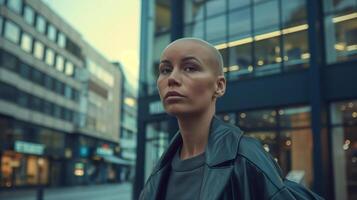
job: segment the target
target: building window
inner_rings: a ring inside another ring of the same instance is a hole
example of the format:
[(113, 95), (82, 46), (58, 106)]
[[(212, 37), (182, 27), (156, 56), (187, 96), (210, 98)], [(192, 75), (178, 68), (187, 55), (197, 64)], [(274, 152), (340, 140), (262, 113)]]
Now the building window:
[(331, 138), (332, 146), (332, 160), (333, 164), (335, 199), (355, 199), (357, 196), (357, 192), (354, 188), (357, 181), (357, 177), (355, 171), (357, 167), (357, 134), (356, 136), (357, 128), (357, 100), (352, 100), (348, 101), (331, 103), (330, 108), (330, 115), (332, 130)]
[(48, 66), (53, 66), (54, 64), (55, 59), (54, 52), (52, 49), (48, 48), (46, 50), (46, 56), (45, 60), (46, 64), (50, 65)]
[(46, 30), (46, 22), (44, 18), (40, 15), (38, 14), (36, 18), (36, 27), (37, 31), (44, 34)]
[(18, 44), (19, 43), (20, 35), (20, 28), (14, 23), (12, 21), (6, 20), (5, 23), (4, 37), (10, 41), (16, 43), (14, 44)]
[(185, 28), (185, 33), (184, 33), (186, 37), (190, 37), (203, 38), (204, 36), (204, 26), (203, 21), (199, 21), (197, 22), (196, 22), (190, 25), (186, 25)]
[(27, 93), (23, 92), (19, 92), (18, 99), (18, 105), (22, 106), (22, 107), (26, 108), (30, 107), (31, 103), (30, 105), (30, 97)]
[(13, 103), (15, 102), (16, 104), (17, 100), (17, 94), (18, 96), (17, 90), (16, 88), (5, 83), (1, 82), (0, 83), (0, 99)]
[(56, 59), (56, 69), (61, 72), (64, 72), (64, 59), (61, 55), (57, 54)]
[(34, 46), (34, 56), (38, 59), (43, 60), (44, 52), (44, 46), (41, 42), (37, 41), (35, 41)]
[(28, 80), (30, 80), (31, 76), (31, 67), (26, 64), (21, 62), (19, 66), (19, 75), (24, 78)]
[(253, 74), (253, 69), (252, 48), (252, 43), (248, 43), (246, 44), (240, 45), (229, 48), (229, 59), (228, 68), (226, 68), (226, 72), (228, 73), (228, 78), (229, 80), (233, 80), (242, 78), (247, 77), (251, 77)]
[(220, 14), (218, 13), (222, 13), (226, 11), (226, 0), (214, 0), (210, 1), (207, 1), (206, 4), (206, 16), (210, 16)]
[(58, 33), (58, 37), (57, 44), (62, 48), (64, 48), (66, 43), (66, 38), (64, 34), (60, 32)]
[(212, 43), (221, 43), (225, 41), (226, 39), (226, 19), (227, 19), (226, 15), (221, 15), (219, 16), (207, 19), (206, 24), (206, 40)]
[(35, 96), (31, 96), (31, 108), (36, 111), (41, 112), (43, 107), (42, 103), (43, 103), (42, 99), (39, 99), (41, 98)]
[(54, 87), (53, 88), (53, 83), (54, 81), (52, 77), (47, 75), (46, 74), (44, 82), (45, 84), (44, 85), (47, 89), (52, 91)]
[(32, 25), (34, 24), (35, 14), (33, 9), (27, 5), (25, 5), (24, 10), (24, 15), (23, 13), (25, 21), (29, 24)]
[(251, 9), (252, 8), (248, 7), (247, 8), (236, 10), (238, 11), (233, 11), (229, 13), (229, 31), (230, 41), (247, 37), (251, 35)]
[(157, 1), (155, 4), (155, 34), (169, 31), (171, 27), (171, 14), (170, 5), (169, 1)]
[(168, 121), (163, 121), (159, 122), (147, 123), (145, 133), (146, 139), (145, 137), (146, 142), (145, 149), (145, 180), (147, 180), (153, 169), (153, 168), (157, 163), (159, 159), (167, 147), (169, 142)]
[(357, 15), (356, 11), (357, 9), (357, 5), (356, 1), (350, 0), (324, 0), (325, 22), (325, 37), (326, 55), (327, 63), (334, 63), (342, 61), (352, 60), (357, 58)]
[(65, 86), (65, 96), (66, 98), (71, 99), (72, 95), (72, 88), (70, 86), (66, 85)]
[(4, 21), (2, 16), (0, 16), (0, 36), (2, 32), (3, 22)]
[(60, 106), (59, 106), (55, 104), (54, 103), (53, 109), (54, 113), (53, 113), (56, 118), (61, 118), (61, 110)]
[[(68, 61), (67, 60), (65, 70), (65, 74), (68, 76), (73, 76), (74, 72), (74, 67), (73, 63), (72, 63)], [(106, 82), (107, 84), (107, 81), (103, 81)]]
[(32, 52), (32, 37), (28, 34), (24, 32), (23, 31), (21, 38), (21, 47), (25, 52), (30, 53)]
[[(256, 33), (268, 32), (279, 29), (279, 15), (278, 2), (277, 0), (273, 0), (273, 1), (264, 2), (254, 6), (254, 29)], [(267, 14), (267, 11), (269, 11), (269, 14)]]
[(229, 9), (234, 9), (247, 6), (250, 5), (250, 0), (229, 0)]
[(54, 26), (50, 24), (49, 23), (47, 33), (47, 37), (52, 41), (56, 41), (56, 30)]
[(7, 5), (10, 9), (18, 14), (21, 14), (22, 8), (22, 0), (9, 0), (11, 1), (7, 1)]
[(16, 71), (18, 60), (15, 56), (5, 51), (2, 51), (1, 54), (1, 65), (0, 67), (3, 67), (11, 71), (16, 72), (17, 70)]
[(308, 37), (307, 32), (308, 31), (305, 30), (297, 32), (283, 35), (284, 47), (284, 55), (282, 59), (279, 59), (284, 61), (284, 69), (287, 70), (304, 67), (308, 67), (309, 61), (310, 56), (308, 46)]
[(282, 13), (283, 26), (286, 27), (290, 27), (298, 25), (305, 24), (306, 22), (307, 15), (306, 10), (306, 1), (304, 0), (300, 0), (290, 1), (292, 2), (282, 0), (281, 2), (282, 6)]
[(281, 71), (281, 64), (282, 60), (281, 58), (280, 41), (280, 37), (273, 37), (271, 38), (265, 39), (257, 41), (256, 40), (255, 47), (255, 65), (254, 72), (256, 76), (262, 76), (271, 74), (280, 73)]
[(32, 68), (31, 72), (32, 71), (31, 77), (33, 82), (41, 86), (43, 85), (45, 75), (43, 73), (36, 69)]
[(204, 4), (206, 4), (202, 1), (189, 0), (185, 0), (184, 6), (185, 4), (185, 11), (184, 9), (185, 14), (184, 19), (185, 23), (189, 23), (194, 22), (200, 20), (202, 20), (204, 15)]
[(51, 116), (53, 112), (53, 104), (51, 102), (45, 101), (43, 103), (44, 109), (43, 107), (43, 112), (48, 115)]
[(54, 81), (55, 90), (57, 94), (63, 94), (63, 90), (64, 84), (61, 82), (57, 80)]

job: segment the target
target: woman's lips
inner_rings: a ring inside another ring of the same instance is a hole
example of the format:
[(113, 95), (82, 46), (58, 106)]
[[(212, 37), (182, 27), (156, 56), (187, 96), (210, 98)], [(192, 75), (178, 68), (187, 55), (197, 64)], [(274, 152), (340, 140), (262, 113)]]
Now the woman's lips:
[(178, 101), (182, 100), (185, 96), (179, 93), (179, 92), (174, 91), (170, 91), (168, 92), (167, 92), (164, 98), (165, 101), (169, 103), (172, 102), (172, 103)]

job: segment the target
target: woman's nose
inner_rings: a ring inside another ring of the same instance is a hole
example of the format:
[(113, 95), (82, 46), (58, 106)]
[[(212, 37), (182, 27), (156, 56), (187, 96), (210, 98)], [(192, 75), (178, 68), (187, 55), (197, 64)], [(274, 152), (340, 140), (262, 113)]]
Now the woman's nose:
[(180, 72), (178, 70), (174, 69), (171, 73), (168, 78), (168, 86), (179, 86), (181, 84), (180, 77)]

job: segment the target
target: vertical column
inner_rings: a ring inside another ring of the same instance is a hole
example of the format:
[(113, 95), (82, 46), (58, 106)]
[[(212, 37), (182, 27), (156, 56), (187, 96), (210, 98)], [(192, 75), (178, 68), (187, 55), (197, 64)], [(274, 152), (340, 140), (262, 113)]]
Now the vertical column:
[(313, 175), (314, 179), (313, 184), (313, 190), (324, 197), (328, 199), (332, 198), (328, 191), (329, 183), (326, 182), (329, 171), (328, 147), (328, 136), (325, 128), (323, 124), (327, 121), (327, 108), (324, 104), (321, 80), (321, 68), (324, 67), (325, 60), (324, 53), (324, 30), (323, 23), (322, 0), (312, 0), (307, 2), (308, 20), (309, 29), (308, 30), (309, 41), (310, 61), (309, 77), (310, 83), (309, 91), (311, 110), (311, 114), (313, 145)]
[(184, 17), (183, 16), (184, 13), (183, 8), (184, 7), (183, 2), (185, 1), (179, 0), (171, 0), (171, 41), (173, 41), (179, 38), (183, 37), (184, 24), (183, 21)]

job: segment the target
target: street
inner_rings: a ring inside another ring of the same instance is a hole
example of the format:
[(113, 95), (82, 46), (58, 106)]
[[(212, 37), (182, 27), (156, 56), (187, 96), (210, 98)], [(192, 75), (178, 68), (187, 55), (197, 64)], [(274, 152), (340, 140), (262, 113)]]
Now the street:
[[(61, 188), (53, 188), (45, 189), (44, 196), (43, 200), (76, 200), (80, 199), (91, 200), (131, 200), (132, 193), (132, 187), (131, 183), (124, 183), (120, 184), (109, 184), (103, 185), (81, 186)], [(36, 190), (32, 189), (19, 189), (21, 190), (4, 191), (0, 191), (0, 200), (36, 200)]]

